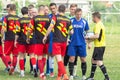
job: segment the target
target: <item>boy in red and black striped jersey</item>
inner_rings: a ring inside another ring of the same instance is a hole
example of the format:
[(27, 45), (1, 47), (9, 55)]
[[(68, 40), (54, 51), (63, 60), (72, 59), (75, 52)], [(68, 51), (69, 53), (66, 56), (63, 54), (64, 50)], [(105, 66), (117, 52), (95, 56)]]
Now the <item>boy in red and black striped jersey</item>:
[[(24, 61), (26, 51), (28, 54), (29, 52), (31, 62), (33, 67), (34, 73), (34, 77), (37, 77), (36, 64), (36, 59), (34, 53), (34, 44), (35, 42), (33, 40), (33, 28), (32, 28), (29, 26), (31, 19), (32, 18), (28, 17), (28, 8), (27, 7), (23, 7), (21, 10), (21, 11), (23, 15), (23, 17), (19, 19), (18, 23), (20, 27), (20, 31), (19, 29), (15, 38), (15, 46), (17, 46), (19, 54), (20, 54), (20, 58), (19, 63), (21, 72), (20, 75), (22, 77), (24, 77)], [(18, 41), (18, 45), (17, 43)]]
[(40, 5), (38, 11), (39, 14), (37, 16), (33, 17), (33, 20), (32, 18), (31, 23), (35, 30), (35, 40), (36, 38), (35, 52), (38, 57), (38, 65), (40, 72), (40, 78), (43, 80), (46, 78), (44, 74), (44, 68), (46, 63), (46, 59), (45, 54), (48, 53), (48, 40), (46, 44), (43, 44), (42, 40), (44, 37), (47, 31), (48, 26), (49, 28), (50, 21), (49, 17), (45, 15), (44, 11), (45, 7), (44, 5)]
[[(1, 41), (1, 37), (2, 37), (1, 33), (0, 34), (0, 57), (5, 65), (7, 69), (8, 66), (6, 62), (7, 62), (6, 59), (5, 55), (3, 53), (3, 47), (2, 49), (3, 46)], [(0, 20), (0, 31), (1, 31), (2, 27), (2, 20)]]
[[(9, 15), (8, 13), (8, 15), (4, 17), (2, 29), (2, 36), (6, 35), (5, 36), (5, 38), (2, 37), (2, 41), (4, 41), (4, 53), (6, 56), (7, 63), (10, 69), (9, 74), (11, 75), (14, 71), (14, 69), (16, 65), (17, 61), (17, 57), (18, 53), (16, 48), (14, 46), (15, 35), (17, 30), (19, 27), (17, 23), (17, 22), (19, 18), (16, 14), (16, 8), (15, 4), (10, 4), (9, 8), (10, 7)], [(10, 55), (12, 52), (13, 56), (13, 60), (11, 61)]]
[(62, 75), (63, 76), (63, 80), (69, 80), (63, 63), (62, 57), (64, 57), (66, 49), (67, 43), (67, 38), (69, 33), (71, 33), (72, 35), (73, 32), (71, 24), (71, 21), (65, 16), (64, 15), (65, 11), (65, 7), (64, 5), (60, 5), (58, 9), (59, 13), (57, 16), (53, 16), (50, 26), (48, 29), (46, 34), (43, 40), (43, 43), (45, 43), (47, 39), (48, 36), (53, 28), (54, 28), (53, 39), (53, 44), (52, 48), (53, 46), (53, 52), (52, 50), (53, 55), (55, 55), (58, 65), (58, 75), (57, 80), (61, 80)]

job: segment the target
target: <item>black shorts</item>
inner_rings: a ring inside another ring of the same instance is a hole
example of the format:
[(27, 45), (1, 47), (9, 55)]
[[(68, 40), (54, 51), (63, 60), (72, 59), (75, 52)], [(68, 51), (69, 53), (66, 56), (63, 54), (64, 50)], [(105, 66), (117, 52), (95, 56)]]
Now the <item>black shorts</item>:
[(103, 56), (105, 51), (105, 47), (95, 47), (94, 50), (92, 58), (95, 60), (103, 60)]

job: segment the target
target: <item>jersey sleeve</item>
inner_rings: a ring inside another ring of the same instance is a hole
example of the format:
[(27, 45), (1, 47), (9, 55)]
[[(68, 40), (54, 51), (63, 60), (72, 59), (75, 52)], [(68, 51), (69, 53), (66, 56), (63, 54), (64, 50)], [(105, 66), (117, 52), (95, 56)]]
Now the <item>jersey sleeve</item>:
[(53, 16), (51, 20), (50, 27), (54, 28), (55, 25), (57, 20), (56, 17), (57, 16)]
[(2, 26), (2, 30), (7, 31), (7, 17), (4, 17)]
[(89, 26), (87, 20), (85, 26), (85, 31), (88, 31), (89, 30)]

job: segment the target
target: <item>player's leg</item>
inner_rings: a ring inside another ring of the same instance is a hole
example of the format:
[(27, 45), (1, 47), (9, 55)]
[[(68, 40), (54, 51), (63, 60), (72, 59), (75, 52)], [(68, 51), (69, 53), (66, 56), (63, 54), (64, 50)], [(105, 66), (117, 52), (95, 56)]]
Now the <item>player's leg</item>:
[(86, 78), (87, 65), (86, 60), (87, 53), (86, 50), (86, 45), (82, 45), (84, 46), (78, 46), (78, 50), (77, 53), (78, 51), (78, 56), (80, 56), (81, 64), (82, 76), (82, 80), (85, 80)]
[(37, 71), (36, 68), (36, 64), (35, 51), (35, 46), (36, 45), (33, 44), (29, 45), (28, 49), (29, 48), (28, 50), (30, 51), (28, 51), (30, 56), (30, 60), (33, 68), (34, 73), (34, 77), (38, 77)]
[(97, 60), (97, 64), (100, 68), (102, 72), (105, 77), (105, 80), (110, 80), (105, 66), (103, 63), (103, 59), (105, 48), (106, 47), (103, 47), (99, 48), (98, 52), (99, 50), (99, 56), (98, 54), (99, 58)]
[(24, 76), (24, 71), (25, 63), (24, 65), (25, 61), (24, 63), (24, 57), (25, 57), (24, 53), (21, 53), (20, 51), (19, 56), (19, 60), (20, 72), (20, 77), (24, 77), (25, 75)]
[(49, 75), (50, 74), (49, 65), (49, 55), (47, 55), (47, 59), (46, 68), (46, 75)]
[(50, 77), (54, 77), (54, 56), (50, 55), (49, 58), (49, 67), (50, 73)]
[(69, 56), (67, 55), (68, 47), (67, 45), (66, 52), (64, 59), (64, 65), (67, 69), (67, 66), (69, 62)]
[(74, 68), (74, 64), (76, 53), (76, 47), (72, 46), (68, 46), (68, 55), (70, 56), (69, 61), (69, 68), (70, 80), (73, 80), (74, 74), (73, 76)]
[(77, 76), (77, 66), (78, 56), (75, 56), (74, 67), (74, 72), (73, 73), (74, 77)]

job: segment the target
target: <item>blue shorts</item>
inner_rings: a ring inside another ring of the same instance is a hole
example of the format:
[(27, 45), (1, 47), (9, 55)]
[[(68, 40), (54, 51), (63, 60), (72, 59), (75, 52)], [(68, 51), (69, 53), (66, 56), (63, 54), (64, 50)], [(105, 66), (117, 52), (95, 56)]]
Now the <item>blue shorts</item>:
[(53, 32), (51, 32), (49, 38), (49, 43), (48, 52), (51, 53), (52, 53), (52, 49), (53, 39)]
[(69, 45), (68, 47), (68, 51), (67, 52), (68, 56), (75, 56), (86, 57), (87, 55), (86, 49), (86, 45), (82, 46), (75, 46)]

